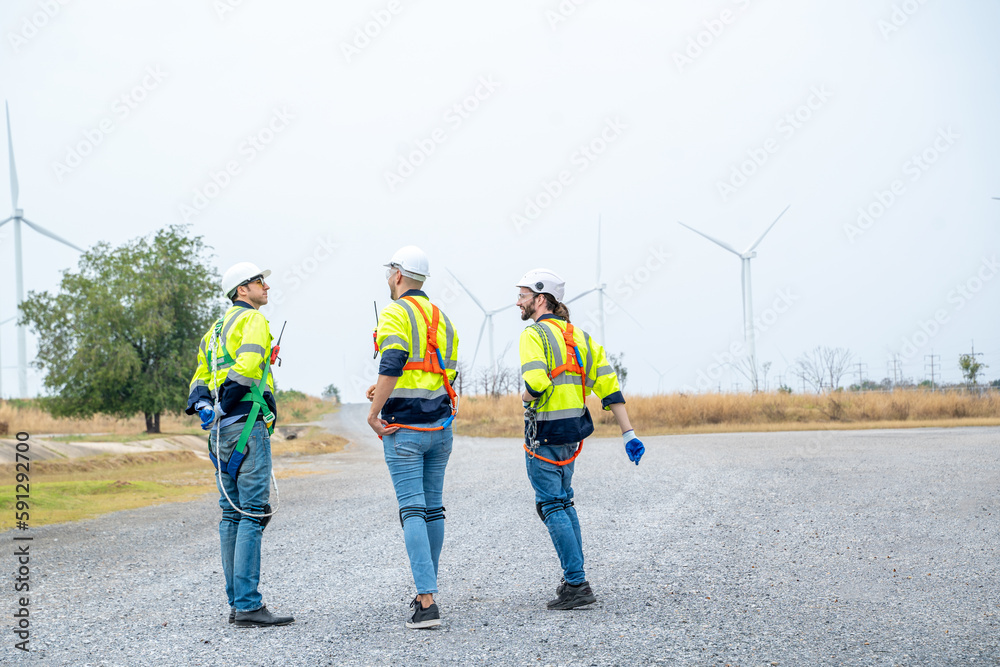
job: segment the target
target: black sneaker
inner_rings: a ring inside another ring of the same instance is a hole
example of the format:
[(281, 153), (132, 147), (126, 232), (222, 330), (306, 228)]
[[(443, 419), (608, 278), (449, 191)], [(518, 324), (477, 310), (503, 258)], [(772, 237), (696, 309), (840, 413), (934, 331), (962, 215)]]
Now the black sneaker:
[(585, 581), (577, 585), (573, 585), (565, 583), (562, 591), (556, 599), (547, 603), (547, 609), (567, 610), (586, 605), (596, 602), (596, 598), (588, 582)]
[(281, 617), (272, 615), (267, 609), (265, 605), (259, 609), (249, 612), (236, 612), (234, 623), (236, 627), (267, 627), (288, 625), (294, 621), (294, 617), (288, 616)]
[(415, 608), (413, 615), (405, 624), (408, 629), (425, 629), (441, 625), (440, 615), (436, 603), (433, 603), (428, 607), (424, 609), (416, 596), (411, 604), (409, 608)]
[(236, 614), (235, 606), (232, 606), (229, 614), (228, 621), (231, 625), (235, 622), (235, 618)]

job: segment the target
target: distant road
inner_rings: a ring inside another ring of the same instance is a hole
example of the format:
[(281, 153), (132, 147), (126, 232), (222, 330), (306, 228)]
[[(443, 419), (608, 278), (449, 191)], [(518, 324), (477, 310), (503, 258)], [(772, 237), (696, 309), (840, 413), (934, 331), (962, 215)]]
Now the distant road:
[[(31, 556), (31, 645), (38, 665), (409, 665), (413, 664), (574, 665), (963, 665), (1000, 663), (1000, 537), (1000, 428), (925, 429), (667, 436), (646, 438), (647, 452), (639, 467), (630, 464), (618, 439), (589, 440), (577, 464), (576, 485), (589, 577), (599, 601), (589, 609), (553, 613), (544, 607), (559, 580), (558, 565), (544, 526), (537, 518), (518, 440), (457, 437), (446, 483), (447, 531), (438, 598), (444, 623), (438, 631), (407, 631), (402, 625), (413, 591), (393, 494), (378, 441), (364, 423), (367, 405), (347, 405), (325, 421), (353, 441), (342, 453), (291, 460), (325, 472), (281, 481), (281, 509), (265, 535), (262, 590), (270, 609), (298, 617), (294, 626), (265, 630), (229, 627), (218, 553), (216, 498), (118, 513), (76, 524), (32, 529)], [(0, 534), (10, 573), (14, 568), (12, 533)], [(8, 585), (0, 596), (9, 624), (15, 598)], [(0, 660), (18, 655), (8, 630)]]

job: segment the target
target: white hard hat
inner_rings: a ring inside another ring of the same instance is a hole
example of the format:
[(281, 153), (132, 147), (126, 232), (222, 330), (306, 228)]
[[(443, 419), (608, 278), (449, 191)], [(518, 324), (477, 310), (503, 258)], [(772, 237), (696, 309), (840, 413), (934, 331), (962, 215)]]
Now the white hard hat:
[(418, 246), (406, 246), (396, 251), (391, 258), (389, 263), (383, 266), (394, 268), (398, 268), (403, 275), (410, 278), (421, 282), (430, 276), (429, 271), (429, 262), (425, 253)]
[(565, 294), (565, 281), (551, 270), (543, 268), (539, 268), (528, 271), (520, 280), (517, 284), (518, 287), (525, 287), (530, 289), (536, 293), (547, 293), (553, 296), (557, 301), (561, 302)]
[(254, 264), (250, 262), (239, 262), (228, 269), (224, 274), (221, 281), (221, 287), (225, 296), (232, 298), (231, 294), (235, 291), (237, 287), (256, 277), (266, 278), (271, 274), (271, 270), (261, 270)]

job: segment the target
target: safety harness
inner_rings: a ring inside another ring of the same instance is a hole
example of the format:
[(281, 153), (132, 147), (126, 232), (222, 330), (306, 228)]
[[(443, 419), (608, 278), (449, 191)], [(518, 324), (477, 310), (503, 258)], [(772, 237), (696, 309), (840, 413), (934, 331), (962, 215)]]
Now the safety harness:
[[(527, 441), (524, 445), (524, 449), (528, 455), (557, 466), (563, 466), (573, 462), (583, 450), (583, 440), (581, 440), (575, 453), (568, 460), (556, 461), (538, 455), (536, 451), (540, 444), (537, 439), (537, 411), (549, 401), (554, 390), (554, 383), (541, 396), (526, 407), (525, 412), (527, 423)], [(564, 329), (555, 319), (550, 321), (562, 334), (567, 351), (565, 363), (551, 369), (547, 374), (552, 381), (559, 375), (567, 372), (580, 374), (581, 378), (583, 409), (586, 410), (586, 373), (582, 365), (582, 359), (573, 336), (574, 327), (568, 321)], [(537, 332), (542, 343), (547, 366), (551, 355), (553, 366), (555, 362), (555, 352), (549, 349), (548, 335), (541, 323), (537, 323), (531, 326)]]
[[(451, 405), (451, 414), (442, 425), (434, 427), (424, 427), (400, 424), (392, 424), (400, 428), (418, 431), (437, 431), (442, 430), (450, 426), (457, 415), (459, 399), (450, 382), (445, 366), (444, 361), (437, 344), (438, 328), (441, 317), (441, 310), (431, 302), (432, 314), (430, 318), (418, 304), (417, 300), (411, 296), (405, 296), (401, 298), (412, 305), (415, 310), (421, 314), (427, 326), (427, 332), (424, 353), (421, 361), (414, 361), (406, 363), (403, 367), (402, 371), (411, 371), (418, 370), (426, 372), (440, 374)], [(377, 340), (376, 351), (378, 351)]]
[[(269, 434), (273, 434), (275, 418), (264, 398), (261, 386), (265, 385), (273, 357), (276, 357), (277, 347), (266, 357), (260, 381), (251, 383), (250, 389), (240, 402), (253, 401), (237, 443), (226, 465), (225, 471), (233, 480), (237, 479), (241, 465), (246, 455), (246, 446), (257, 418), (263, 409), (263, 418)], [(209, 456), (216, 469), (219, 485), (231, 507), (245, 516), (264, 520), (260, 522), (263, 528), (277, 510), (276, 506), (272, 511), (269, 505), (265, 505), (266, 513), (256, 514), (247, 512), (236, 506), (230, 498), (221, 480), (222, 468), (220, 461), (220, 446), (221, 420), (220, 394), (221, 384), (212, 391), (215, 416), (215, 453), (209, 443)], [(209, 348), (209, 352), (212, 359), (212, 380), (216, 380), (220, 357), (225, 365), (235, 365), (235, 360), (229, 353), (222, 338), (222, 332), (225, 315), (217, 321)], [(272, 468), (271, 479), (275, 489), (275, 501), (277, 506), (279, 496), (278, 486)]]

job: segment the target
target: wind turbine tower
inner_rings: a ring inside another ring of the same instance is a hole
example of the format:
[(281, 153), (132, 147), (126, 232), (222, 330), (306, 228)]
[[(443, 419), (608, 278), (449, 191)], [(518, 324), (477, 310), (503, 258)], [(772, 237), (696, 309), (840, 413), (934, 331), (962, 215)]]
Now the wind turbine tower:
[(642, 329), (642, 325), (628, 311), (610, 296), (606, 294), (607, 284), (602, 282), (601, 277), (601, 219), (599, 215), (597, 233), (598, 231), (597, 250), (596, 275), (596, 283), (594, 287), (581, 293), (566, 301), (567, 305), (593, 292), (597, 292), (598, 298), (598, 323), (600, 335), (598, 341), (602, 346), (607, 346), (606, 331), (606, 320), (604, 302), (605, 297), (616, 305), (620, 309)]
[[(15, 262), (15, 278), (18, 312), (24, 297), (21, 227), (22, 222), (39, 233), (83, 253), (83, 249), (23, 217), (23, 210), (18, 207), (19, 190), (12, 143), (9, 107), (5, 101), (9, 155), (9, 165), (11, 189), (12, 215), (0, 223), (0, 227), (9, 222), (13, 222)], [(17, 326), (18, 362), (18, 388), (20, 397), (26, 398), (28, 394), (27, 381), (26, 329), (22, 324)]]
[(751, 273), (751, 261), (756, 255), (755, 249), (788, 209), (791, 205), (788, 205), (751, 246), (741, 253), (731, 246), (679, 221), (679, 224), (702, 236), (737, 256), (741, 259), (741, 280), (744, 320), (744, 328), (745, 340), (749, 348), (753, 388), (753, 392), (758, 390), (757, 368), (753, 319)]

